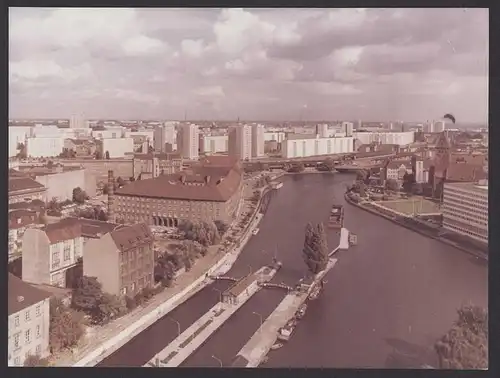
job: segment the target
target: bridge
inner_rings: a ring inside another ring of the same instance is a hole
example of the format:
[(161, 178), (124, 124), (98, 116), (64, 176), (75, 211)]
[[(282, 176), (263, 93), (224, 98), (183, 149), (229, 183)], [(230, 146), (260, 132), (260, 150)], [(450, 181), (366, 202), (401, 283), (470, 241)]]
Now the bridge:
[(340, 250), (345, 250), (349, 249), (349, 231), (348, 229), (343, 227), (341, 230), (340, 241), (339, 246), (330, 252), (329, 257), (331, 257), (337, 252)]
[(207, 277), (213, 280), (224, 280), (233, 282), (237, 282), (239, 279), (233, 277), (227, 276), (210, 276), (210, 275)]
[(258, 282), (258, 285), (263, 288), (273, 288), (286, 290), (288, 292), (295, 290), (291, 287), (287, 285), (283, 284), (277, 284), (262, 282)]

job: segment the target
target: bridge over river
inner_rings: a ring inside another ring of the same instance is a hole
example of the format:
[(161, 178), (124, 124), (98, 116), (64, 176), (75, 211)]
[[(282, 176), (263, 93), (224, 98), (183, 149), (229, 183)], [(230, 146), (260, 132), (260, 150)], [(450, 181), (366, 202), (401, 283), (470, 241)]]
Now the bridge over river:
[[(345, 205), (345, 227), (358, 235), (358, 245), (345, 251), (335, 253), (338, 262), (328, 275), (323, 294), (317, 300), (312, 302), (290, 341), (283, 348), (271, 352), (267, 367), (405, 368), (419, 367), (425, 364), (437, 366), (432, 346), (437, 338), (447, 331), (455, 319), (457, 309), (462, 303), (472, 302), (479, 305), (487, 306), (487, 264), (450, 246), (423, 236), (345, 203), (343, 196), (345, 185), (354, 179), (354, 174), (332, 175), (313, 174), (285, 176), (283, 189), (269, 193), (272, 197), (265, 216), (259, 226), (260, 232), (251, 238), (232, 270), (226, 274), (230, 277), (243, 277), (251, 268), (256, 269), (270, 262), (275, 254), (284, 265), (272, 282), (292, 286), (305, 274), (305, 267), (301, 253), (306, 222), (327, 221), (329, 208), (333, 201)], [(237, 353), (260, 327), (260, 317), (266, 319), (286, 295), (286, 290), (262, 290), (256, 294), (196, 351), (181, 365), (191, 367), (230, 366)], [(231, 281), (217, 281), (152, 326), (102, 362), (99, 366), (142, 366), (178, 335), (177, 320), (182, 332), (219, 300), (220, 293), (231, 285)], [(333, 232), (329, 236), (329, 246), (338, 245), (338, 234)]]

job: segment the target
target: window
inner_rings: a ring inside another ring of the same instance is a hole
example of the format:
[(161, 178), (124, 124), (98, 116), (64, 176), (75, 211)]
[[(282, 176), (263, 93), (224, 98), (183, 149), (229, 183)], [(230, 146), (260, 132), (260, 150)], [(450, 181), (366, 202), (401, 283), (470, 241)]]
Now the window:
[(15, 361), (14, 361), (16, 366), (19, 366), (20, 364), (20, 357), (18, 356), (19, 357), (15, 357)]
[(42, 349), (41, 344), (38, 344), (36, 347), (36, 353), (37, 355), (41, 354)]
[(19, 326), (20, 322), (20, 318), (19, 315), (16, 315), (14, 319), (14, 322), (16, 327)]
[(41, 309), (40, 305), (37, 305), (36, 308), (36, 315), (37, 317), (41, 315)]
[(40, 325), (37, 325), (36, 328), (36, 337), (39, 338), (41, 336)]
[(59, 251), (57, 250), (52, 253), (52, 269), (57, 269), (59, 266), (60, 262), (60, 258)]
[(70, 253), (71, 249), (69, 245), (65, 244), (63, 254), (63, 258), (65, 262), (69, 260), (70, 260)]
[(15, 348), (19, 348), (19, 340), (20, 342), (19, 334), (15, 334), (14, 337), (14, 346)]
[(30, 329), (29, 329), (25, 331), (25, 343), (27, 344), (31, 342), (31, 338)]
[(32, 318), (30, 316), (30, 312), (28, 309), (25, 313), (25, 320), (28, 321)]

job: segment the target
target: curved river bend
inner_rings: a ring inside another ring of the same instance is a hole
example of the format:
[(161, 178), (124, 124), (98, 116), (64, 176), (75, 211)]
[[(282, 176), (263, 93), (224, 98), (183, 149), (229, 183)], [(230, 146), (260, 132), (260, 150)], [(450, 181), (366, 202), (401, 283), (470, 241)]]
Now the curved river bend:
[[(408, 368), (417, 368), (425, 363), (436, 366), (432, 345), (451, 325), (461, 304), (470, 302), (487, 307), (487, 264), (452, 247), (430, 239), (345, 203), (343, 196), (346, 185), (354, 179), (351, 175), (308, 174), (285, 177), (283, 188), (275, 192), (257, 235), (252, 237), (230, 273), (235, 276), (241, 276), (270, 262), (276, 250), (278, 257), (285, 264), (273, 281), (293, 284), (305, 274), (305, 266), (301, 255), (305, 223), (326, 221), (332, 202), (343, 204), (345, 208), (345, 226), (358, 235), (358, 245), (337, 255), (339, 260), (328, 276), (325, 291), (319, 299), (311, 303), (306, 314), (291, 339), (283, 348), (271, 352), (266, 367)], [(199, 293), (187, 302), (153, 325), (103, 361), (97, 366), (141, 366), (177, 336), (177, 319), (183, 330), (217, 302), (219, 293), (211, 287), (221, 289), (227, 287), (227, 283), (217, 282)], [(237, 353), (259, 327), (260, 319), (253, 312), (267, 317), (285, 295), (282, 291), (266, 290), (258, 293), (217, 331), (202, 347), (186, 360), (182, 366), (219, 366), (213, 355), (222, 360), (224, 366), (229, 366)], [(331, 248), (338, 240), (338, 236), (331, 234)]]

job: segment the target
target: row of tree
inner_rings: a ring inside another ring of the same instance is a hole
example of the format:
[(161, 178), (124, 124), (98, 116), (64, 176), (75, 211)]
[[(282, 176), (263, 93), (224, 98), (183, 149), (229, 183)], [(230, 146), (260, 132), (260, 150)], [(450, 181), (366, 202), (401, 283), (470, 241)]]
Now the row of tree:
[[(185, 238), (189, 240), (195, 241), (205, 246), (215, 245), (220, 243), (221, 238), (220, 233), (215, 222), (197, 221), (193, 221), (185, 220), (180, 222), (178, 229), (183, 233)], [(220, 222), (219, 225), (220, 228)]]

